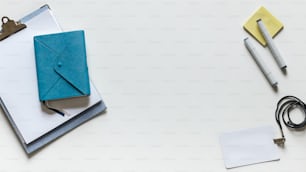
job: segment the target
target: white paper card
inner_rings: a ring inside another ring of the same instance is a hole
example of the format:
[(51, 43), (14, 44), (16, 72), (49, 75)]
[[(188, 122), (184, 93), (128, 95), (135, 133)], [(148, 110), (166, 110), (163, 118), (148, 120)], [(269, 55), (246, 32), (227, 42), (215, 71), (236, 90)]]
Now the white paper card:
[(260, 128), (255, 128), (225, 133), (221, 134), (220, 138), (220, 142), (223, 154), (226, 169), (227, 168), (231, 168), (248, 165), (253, 164), (270, 161), (279, 160), (280, 158), (278, 151), (277, 145), (273, 143), (273, 127), (258, 127)]

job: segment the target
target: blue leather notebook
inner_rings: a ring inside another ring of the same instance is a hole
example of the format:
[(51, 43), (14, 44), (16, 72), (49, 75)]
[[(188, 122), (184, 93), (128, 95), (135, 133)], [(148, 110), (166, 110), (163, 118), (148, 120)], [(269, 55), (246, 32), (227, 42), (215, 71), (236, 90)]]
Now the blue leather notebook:
[(64, 32), (60, 33), (36, 36), (34, 38), (35, 58), (36, 62), (37, 76), (38, 81), (39, 97), (40, 101), (56, 100), (61, 99), (84, 96), (90, 95), (90, 88), (86, 56), (86, 51), (84, 35), (84, 31), (80, 30), (81, 31)]

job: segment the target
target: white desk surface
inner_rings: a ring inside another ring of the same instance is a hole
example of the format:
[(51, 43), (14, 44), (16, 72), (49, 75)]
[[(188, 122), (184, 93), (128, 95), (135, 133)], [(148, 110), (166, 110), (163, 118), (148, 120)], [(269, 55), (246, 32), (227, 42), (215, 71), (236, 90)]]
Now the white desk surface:
[[(52, 143), (31, 157), (27, 157), (2, 112), (0, 116), (0, 171), (40, 171), (57, 172), (61, 171), (74, 172), (88, 171), (101, 172), (182, 172), (227, 171), (224, 166), (218, 138), (220, 132), (267, 125), (275, 126), (275, 135), (280, 136), (274, 117), (274, 112), (277, 100), (290, 93), (306, 101), (306, 20), (305, 1), (300, 0), (280, 1), (252, 0), (248, 1), (242, 0), (231, 1), (225, 0), (101, 0), (77, 1), (67, 0), (31, 1), (7, 0), (0, 3), (0, 16), (6, 15), (17, 19), (45, 4), (49, 4), (62, 27), (65, 31), (81, 29), (85, 29), (87, 45), (90, 74), (108, 107), (107, 113), (92, 120)], [(242, 23), (262, 4), (284, 23), (285, 27), (275, 40), (288, 65), (288, 75), (283, 75), (267, 49), (262, 48), (259, 44), (255, 44), (279, 82), (279, 92), (273, 91), (243, 45), (243, 39), (248, 35), (242, 28)], [(297, 132), (284, 128), (287, 140), (285, 149), (281, 149), (281, 161), (272, 162), (238, 168), (229, 171), (305, 171), (306, 149), (306, 130)]]

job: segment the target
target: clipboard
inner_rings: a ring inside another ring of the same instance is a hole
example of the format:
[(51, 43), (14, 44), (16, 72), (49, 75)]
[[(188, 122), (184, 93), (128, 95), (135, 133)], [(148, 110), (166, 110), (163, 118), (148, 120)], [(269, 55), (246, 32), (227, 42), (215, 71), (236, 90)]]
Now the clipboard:
[[(26, 28), (21, 29), (6, 37), (5, 40), (0, 41), (0, 55), (6, 59), (1, 59), (0, 70), (0, 76), (3, 82), (0, 86), (0, 107), (7, 118), (24, 149), (27, 154), (31, 154), (70, 131), (89, 120), (101, 114), (107, 109), (98, 91), (95, 87), (92, 81), (90, 81), (91, 91), (91, 95), (87, 97), (81, 97), (50, 102), (72, 115), (64, 117), (51, 112), (42, 105), (38, 99), (37, 83), (33, 43), (33, 36), (58, 32), (62, 31), (51, 11), (49, 5), (45, 5), (40, 8), (27, 15), (17, 22), (17, 24), (24, 23)], [(7, 51), (9, 50), (16, 50), (14, 51)], [(19, 47), (20, 49), (16, 51)]]

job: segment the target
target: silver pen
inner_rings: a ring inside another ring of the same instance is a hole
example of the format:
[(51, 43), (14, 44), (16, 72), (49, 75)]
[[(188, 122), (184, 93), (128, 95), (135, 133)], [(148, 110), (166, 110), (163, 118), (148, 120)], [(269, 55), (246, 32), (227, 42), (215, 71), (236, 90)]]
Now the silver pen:
[(245, 38), (244, 41), (244, 43), (247, 49), (251, 55), (262, 72), (265, 76), (268, 81), (272, 87), (277, 87), (278, 82), (275, 79), (271, 72), (265, 64), (264, 62), (257, 51), (248, 38)]
[(276, 47), (274, 42), (268, 31), (263, 22), (261, 19), (258, 19), (257, 22), (259, 29), (262, 35), (267, 43), (267, 45), (270, 50), (272, 55), (276, 61), (278, 65), (282, 70), (286, 69), (287, 65), (286, 66), (285, 62), (281, 56), (279, 51)]

